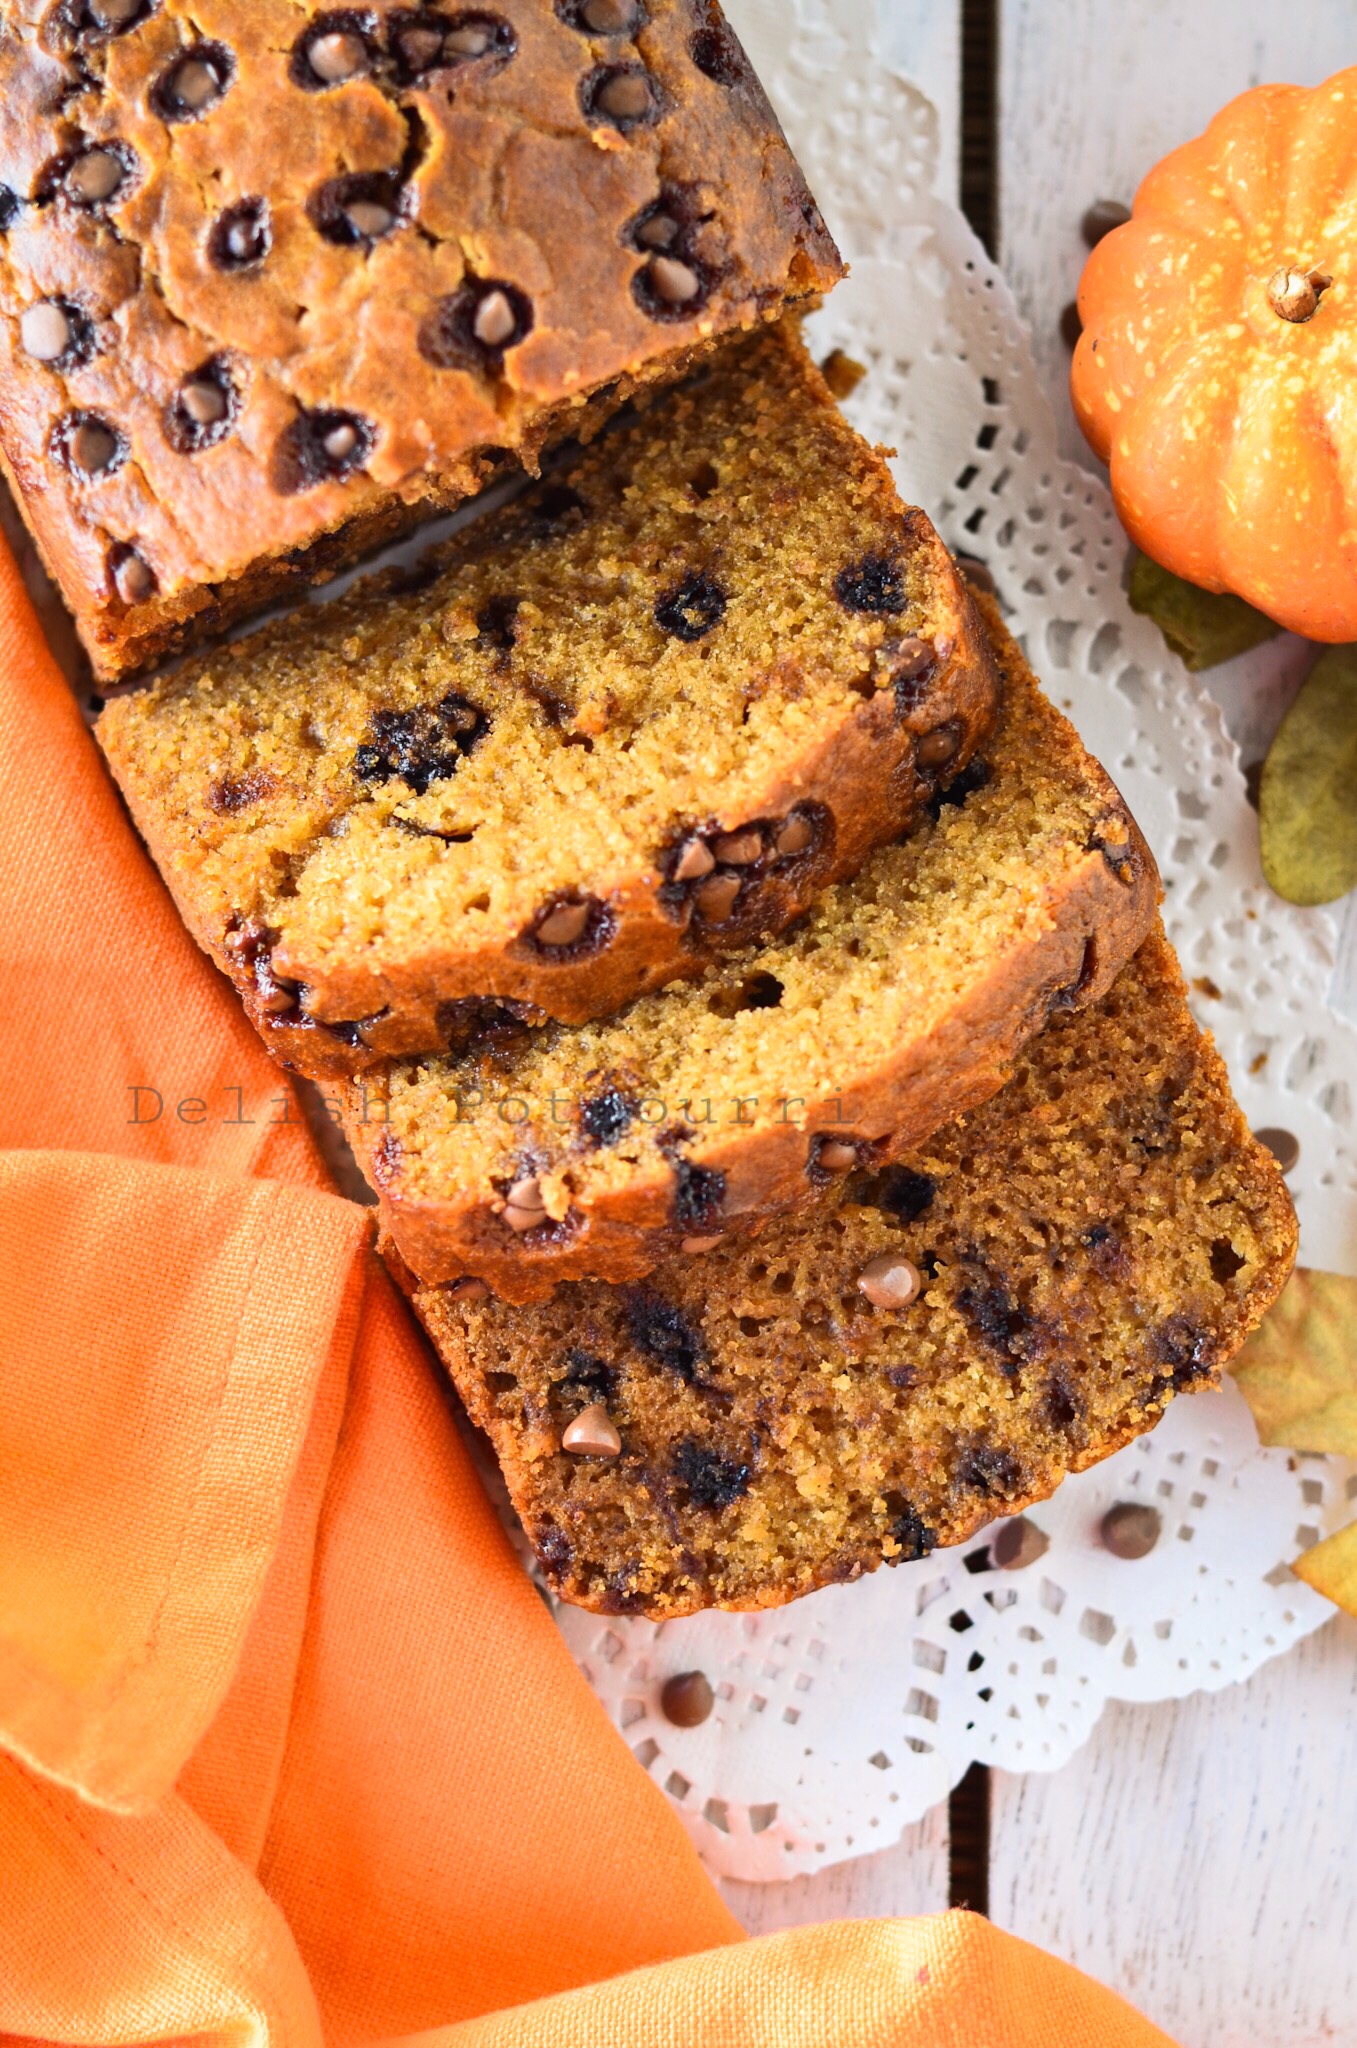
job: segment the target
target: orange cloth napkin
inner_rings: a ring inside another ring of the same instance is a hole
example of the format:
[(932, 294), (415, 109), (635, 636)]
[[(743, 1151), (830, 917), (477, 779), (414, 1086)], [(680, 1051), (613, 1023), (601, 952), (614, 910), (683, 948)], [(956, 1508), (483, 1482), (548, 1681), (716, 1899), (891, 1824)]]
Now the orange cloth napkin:
[(370, 1249), (367, 1213), (335, 1197), (299, 1110), (218, 977), (194, 950), (139, 848), (5, 554), (0, 569), (0, 982), (6, 1025), (0, 1102), (0, 2040), (127, 2045), (192, 2037), (304, 2048), (425, 2036), (451, 2048), (786, 2044), (870, 2048), (1149, 2048), (1165, 2038), (1104, 1990), (971, 1916), (830, 1926), (744, 1943), (661, 1796), (611, 1729), (514, 1559), (478, 1482), (417, 1332)]

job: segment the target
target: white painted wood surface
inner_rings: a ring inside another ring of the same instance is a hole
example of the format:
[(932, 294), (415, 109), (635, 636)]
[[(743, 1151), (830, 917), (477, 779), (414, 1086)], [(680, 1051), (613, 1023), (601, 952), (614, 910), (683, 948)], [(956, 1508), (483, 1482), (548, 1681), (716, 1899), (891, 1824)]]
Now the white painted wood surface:
[[(1341, 1620), (1237, 1690), (1153, 1708), (1112, 1708), (1083, 1752), (1055, 1777), (994, 1778), (990, 1910), (997, 1923), (1071, 1960), (1120, 1991), (1187, 2048), (1357, 2048), (1357, 1624)], [(1129, 197), (1152, 161), (1197, 131), (1230, 96), (1268, 77), (1311, 83), (1357, 58), (1357, 0), (1015, 0), (1000, 0), (999, 220), (1002, 260), (1028, 322), (1067, 453), (1090, 461), (1069, 413), (1058, 313), (1073, 295), (1083, 258), (1078, 218), (1094, 196)], [(947, 1898), (947, 1820), (940, 1810), (887, 1852), (779, 1887), (724, 1886), (731, 1907), (754, 1933), (823, 1918), (936, 1910)], [(879, 0), (894, 56), (948, 114), (945, 162), (956, 163), (960, 9), (952, 0)], [(1349, 919), (1347, 943), (1357, 987), (1357, 919)]]

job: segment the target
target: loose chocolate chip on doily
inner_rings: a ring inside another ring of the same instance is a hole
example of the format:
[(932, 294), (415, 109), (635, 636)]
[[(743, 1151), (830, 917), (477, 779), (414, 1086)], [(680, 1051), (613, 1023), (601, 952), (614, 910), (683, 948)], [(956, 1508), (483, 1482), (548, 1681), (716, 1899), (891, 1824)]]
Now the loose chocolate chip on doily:
[(665, 632), (684, 642), (696, 642), (717, 626), (724, 616), (727, 605), (726, 593), (715, 579), (703, 572), (694, 572), (658, 599), (654, 611), (657, 622)]
[(1131, 220), (1131, 210), (1118, 200), (1100, 199), (1094, 201), (1086, 210), (1080, 222), (1080, 232), (1087, 246), (1093, 249), (1107, 234)]
[(562, 1449), (576, 1456), (610, 1459), (618, 1456), (622, 1448), (620, 1434), (611, 1419), (605, 1404), (598, 1402), (586, 1407), (566, 1428), (562, 1437)]
[(292, 83), (304, 91), (321, 92), (373, 71), (379, 55), (377, 16), (371, 9), (329, 10), (314, 17), (292, 48), (288, 71)]
[(1300, 1144), (1294, 1134), (1284, 1128), (1264, 1127), (1253, 1132), (1255, 1139), (1271, 1153), (1283, 1174), (1289, 1174), (1298, 1163), (1300, 1155)]
[(1127, 1561), (1137, 1561), (1149, 1555), (1156, 1545), (1162, 1532), (1162, 1516), (1157, 1508), (1143, 1503), (1119, 1502), (1109, 1509), (1102, 1519), (1100, 1533), (1104, 1545), (1112, 1555)]
[(882, 555), (868, 554), (841, 570), (835, 580), (835, 593), (840, 603), (849, 611), (866, 614), (896, 615), (905, 610), (908, 601), (902, 572), (897, 561)]
[(180, 123), (202, 118), (220, 101), (229, 89), (236, 75), (236, 58), (224, 44), (215, 41), (197, 43), (177, 57), (153, 84), (149, 97), (152, 110), (167, 123)]
[(689, 50), (694, 64), (706, 76), (722, 86), (732, 87), (742, 82), (747, 74), (741, 49), (732, 32), (723, 25), (700, 29), (690, 39)]
[(108, 568), (110, 579), (118, 597), (124, 604), (133, 605), (146, 601), (158, 587), (154, 572), (141, 554), (129, 544), (121, 543), (109, 551)]
[(384, 172), (350, 173), (327, 181), (314, 191), (307, 202), (307, 213), (319, 235), (337, 246), (368, 247), (384, 237), (408, 217), (411, 199), (396, 173)]
[(214, 222), (208, 236), (208, 253), (215, 266), (229, 273), (255, 268), (266, 260), (272, 246), (272, 228), (268, 201), (261, 197), (248, 197), (223, 210)]
[(369, 722), (369, 738), (355, 751), (354, 772), (362, 781), (378, 783), (401, 778), (419, 795), (425, 794), (434, 782), (452, 776), (489, 727), (485, 714), (455, 691), (433, 705), (418, 705), (402, 711), (388, 709), (376, 711)]
[(273, 466), (274, 485), (284, 494), (294, 494), (327, 482), (343, 481), (364, 466), (376, 441), (374, 424), (359, 415), (329, 408), (302, 411), (280, 438)]
[(873, 1306), (888, 1309), (904, 1308), (918, 1296), (922, 1283), (918, 1268), (909, 1259), (894, 1253), (884, 1253), (869, 1261), (860, 1274), (857, 1283), (860, 1291)]
[(644, 67), (638, 63), (602, 64), (587, 74), (580, 87), (580, 102), (586, 118), (592, 125), (610, 125), (623, 134), (654, 124), (660, 116), (661, 105), (657, 87)]
[(53, 427), (49, 444), (50, 452), (73, 476), (82, 481), (101, 480), (121, 468), (129, 453), (126, 439), (114, 424), (99, 414), (82, 409), (66, 413)]
[(990, 1543), (990, 1558), (995, 1567), (1006, 1570), (1023, 1570), (1040, 1560), (1049, 1548), (1049, 1538), (1037, 1525), (1022, 1515), (1006, 1522), (999, 1527)]
[(679, 1728), (691, 1728), (702, 1725), (710, 1716), (715, 1704), (715, 1695), (710, 1682), (702, 1671), (691, 1671), (672, 1676), (663, 1685), (660, 1697), (661, 1709), (666, 1719)]
[(229, 434), (239, 413), (239, 396), (226, 357), (218, 356), (208, 360), (182, 382), (166, 413), (165, 432), (170, 445), (180, 454), (194, 454), (217, 444)]
[(468, 278), (457, 291), (441, 300), (419, 329), (418, 344), (421, 354), (436, 367), (498, 372), (508, 349), (519, 346), (532, 330), (534, 318), (531, 300), (515, 286), (503, 280)]
[(29, 357), (54, 369), (64, 370), (89, 360), (94, 352), (95, 333), (93, 324), (83, 310), (69, 300), (54, 298), (38, 302), (26, 308), (20, 319), (20, 339), (22, 348)]

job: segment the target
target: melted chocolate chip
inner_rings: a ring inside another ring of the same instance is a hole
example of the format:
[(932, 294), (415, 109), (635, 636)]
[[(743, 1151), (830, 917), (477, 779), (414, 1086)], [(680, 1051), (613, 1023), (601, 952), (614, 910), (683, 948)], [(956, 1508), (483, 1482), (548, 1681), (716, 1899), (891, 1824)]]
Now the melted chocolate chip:
[(222, 776), (210, 784), (207, 795), (208, 806), (219, 815), (234, 816), (242, 813), (273, 792), (277, 786), (275, 777), (266, 770), (253, 770), (239, 776)]
[(481, 645), (503, 653), (511, 651), (515, 643), (515, 620), (522, 600), (513, 595), (497, 595), (487, 600), (476, 616), (478, 640)]
[(546, 1575), (554, 1582), (558, 1582), (567, 1575), (574, 1563), (575, 1549), (573, 1542), (565, 1532), (553, 1524), (547, 1524), (537, 1530), (532, 1537), (535, 1551)]
[(436, 367), (499, 372), (506, 352), (524, 342), (534, 325), (532, 301), (519, 288), (503, 280), (468, 278), (457, 291), (441, 299), (419, 328), (418, 345), (421, 354)]
[(927, 1211), (937, 1191), (937, 1183), (930, 1176), (897, 1166), (885, 1169), (873, 1193), (873, 1203), (904, 1224), (913, 1223)]
[(646, 1289), (631, 1292), (626, 1299), (625, 1314), (629, 1336), (638, 1349), (655, 1362), (687, 1382), (693, 1382), (705, 1355), (702, 1339), (687, 1322), (679, 1309)]
[(656, 124), (662, 111), (658, 88), (642, 63), (600, 64), (587, 74), (580, 86), (580, 103), (586, 119), (592, 125), (608, 125), (623, 134)]
[(438, 1006), (435, 1022), (440, 1044), (454, 1057), (495, 1050), (523, 1039), (528, 1028), (527, 1019), (533, 1014), (530, 1006), (480, 997), (465, 997), (446, 1001)]
[(987, 786), (992, 778), (992, 768), (984, 758), (976, 757), (934, 796), (928, 806), (929, 816), (937, 823), (944, 807), (961, 807), (970, 795)]
[(610, 1088), (598, 1095), (584, 1100), (580, 1110), (580, 1124), (584, 1134), (595, 1146), (606, 1147), (616, 1144), (627, 1132), (636, 1117), (638, 1106), (634, 1098), (615, 1088)]
[(290, 81), (303, 91), (316, 92), (327, 90), (374, 69), (379, 55), (377, 15), (370, 9), (329, 10), (314, 17), (293, 46), (289, 66)]
[(656, 621), (664, 631), (686, 643), (696, 642), (717, 626), (724, 616), (727, 606), (726, 594), (714, 578), (702, 572), (694, 572), (658, 600), (654, 608)]
[(1215, 1373), (1214, 1342), (1212, 1334), (1183, 1315), (1170, 1318), (1150, 1335), (1151, 1354), (1170, 1368), (1171, 1383), (1175, 1391), (1182, 1392), (1203, 1380), (1214, 1378)]
[(731, 88), (743, 82), (748, 72), (743, 52), (729, 28), (721, 24), (699, 30), (690, 38), (689, 49), (694, 64), (706, 76), (724, 87)]
[(582, 1348), (570, 1348), (566, 1354), (563, 1384), (574, 1394), (593, 1400), (608, 1400), (614, 1392), (617, 1374), (614, 1367), (599, 1355)]
[(1064, 1369), (1056, 1368), (1048, 1377), (1041, 1404), (1045, 1417), (1055, 1429), (1068, 1433), (1083, 1416), (1083, 1403), (1074, 1381)]
[(890, 1536), (900, 1547), (899, 1554), (889, 1561), (893, 1563), (917, 1561), (929, 1555), (936, 1546), (936, 1532), (926, 1525), (914, 1509), (907, 1507), (896, 1514), (890, 1526)]
[(720, 1171), (701, 1167), (681, 1157), (673, 1156), (672, 1161), (675, 1179), (674, 1213), (676, 1222), (686, 1228), (707, 1224), (720, 1215), (724, 1199), (726, 1183), (725, 1175)]
[(835, 593), (840, 604), (849, 611), (862, 614), (895, 615), (905, 611), (908, 602), (903, 575), (897, 561), (881, 555), (868, 554), (841, 570), (835, 580)]
[(1022, 1480), (1022, 1468), (1015, 1456), (1000, 1448), (976, 1441), (964, 1449), (958, 1459), (955, 1468), (959, 1486), (989, 1498), (1001, 1497), (1019, 1490)]
[(209, 359), (183, 380), (165, 415), (164, 432), (171, 447), (181, 454), (195, 454), (222, 441), (230, 432), (239, 414), (240, 401), (227, 358), (222, 354)]
[(193, 45), (179, 55), (152, 85), (149, 96), (151, 110), (167, 123), (182, 123), (203, 118), (219, 103), (233, 83), (237, 68), (235, 56), (223, 43), (204, 41)]
[(533, 518), (545, 524), (554, 524), (574, 513), (583, 513), (586, 509), (584, 502), (577, 491), (564, 483), (547, 483), (526, 500), (526, 509)]
[(334, 245), (368, 248), (396, 229), (409, 215), (411, 203), (409, 189), (403, 186), (396, 172), (364, 172), (347, 174), (324, 182), (307, 200), (307, 213), (318, 233)]
[(966, 1319), (974, 1335), (995, 1354), (1005, 1377), (1014, 1378), (1025, 1357), (1027, 1339), (1034, 1328), (1033, 1319), (1001, 1284), (965, 1286), (956, 1295), (956, 1306)]
[(275, 928), (250, 921), (235, 923), (224, 936), (223, 947), (236, 967), (248, 974), (253, 983), (255, 1005), (274, 1023), (292, 1022), (300, 1017), (300, 985), (274, 974), (271, 955), (280, 935)]
[(418, 795), (424, 795), (434, 782), (452, 776), (488, 728), (487, 716), (458, 693), (451, 693), (435, 705), (419, 705), (405, 711), (380, 710), (370, 720), (370, 739), (356, 750), (353, 772), (362, 780), (377, 783), (400, 778)]
[(208, 255), (217, 268), (227, 272), (239, 272), (257, 267), (266, 260), (272, 248), (272, 224), (267, 200), (261, 197), (249, 197), (223, 210), (214, 221), (208, 237)]
[(725, 1508), (743, 1496), (752, 1481), (752, 1467), (729, 1459), (710, 1447), (688, 1438), (677, 1446), (672, 1461), (672, 1471), (679, 1483), (686, 1487), (690, 1506), (712, 1512)]
[(117, 472), (128, 458), (129, 446), (120, 429), (104, 417), (91, 411), (80, 409), (66, 413), (53, 426), (49, 439), (49, 452), (77, 481), (96, 482)]
[(273, 476), (275, 487), (285, 494), (297, 494), (325, 482), (342, 481), (364, 466), (377, 439), (373, 423), (354, 413), (329, 408), (302, 411), (282, 436), (275, 453)]
[(21, 211), (21, 202), (12, 189), (0, 183), (0, 233), (6, 232), (13, 226)]

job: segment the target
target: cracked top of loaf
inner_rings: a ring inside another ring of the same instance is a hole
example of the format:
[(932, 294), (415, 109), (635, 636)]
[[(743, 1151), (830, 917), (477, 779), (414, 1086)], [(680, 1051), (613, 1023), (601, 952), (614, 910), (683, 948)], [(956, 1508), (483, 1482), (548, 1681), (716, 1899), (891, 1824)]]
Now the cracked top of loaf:
[(321, 8), (267, 0), (28, 0), (6, 10), (0, 40), (0, 445), (23, 508), (102, 677), (127, 673), (281, 594), (300, 573), (322, 573), (567, 434), (586, 434), (640, 382), (672, 374), (724, 332), (753, 325), (834, 282), (839, 258), (741, 48), (710, 0), (498, 0), (494, 7)]

